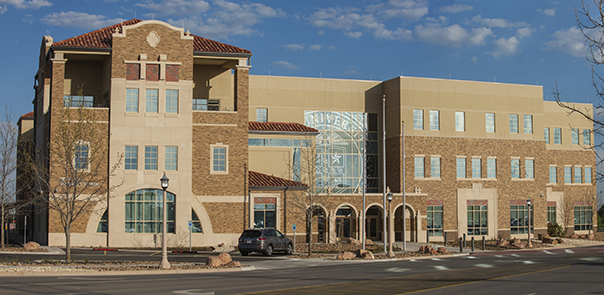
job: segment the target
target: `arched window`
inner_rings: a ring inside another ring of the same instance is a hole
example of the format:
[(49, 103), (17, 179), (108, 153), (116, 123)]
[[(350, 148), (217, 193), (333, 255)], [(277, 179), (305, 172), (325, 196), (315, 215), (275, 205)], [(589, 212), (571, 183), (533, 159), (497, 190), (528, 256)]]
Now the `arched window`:
[(108, 226), (107, 222), (108, 218), (108, 210), (105, 210), (101, 218), (97, 227), (97, 233), (107, 233), (108, 231)]
[[(158, 189), (141, 189), (126, 194), (125, 211), (125, 233), (162, 233), (163, 208), (163, 191)], [(166, 191), (167, 199), (167, 233), (174, 233), (174, 203), (175, 195)]]
[(201, 228), (201, 223), (196, 213), (192, 208), (191, 212), (192, 228), (192, 233), (203, 233), (202, 226)]

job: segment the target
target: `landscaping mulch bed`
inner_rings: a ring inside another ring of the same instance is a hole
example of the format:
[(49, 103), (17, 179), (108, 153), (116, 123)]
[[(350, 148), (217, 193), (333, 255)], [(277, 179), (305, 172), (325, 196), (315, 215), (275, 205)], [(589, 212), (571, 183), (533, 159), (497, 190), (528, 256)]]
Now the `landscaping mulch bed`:
[[(135, 262), (115, 261), (73, 261), (68, 263), (64, 261), (59, 261), (43, 260), (45, 261), (25, 262), (0, 262), (0, 272), (15, 272), (19, 271), (52, 272), (94, 271), (133, 271), (156, 270), (161, 270), (158, 262), (148, 261)], [(213, 269), (218, 269), (237, 268), (239, 267), (221, 266), (217, 266), (213, 267), (209, 266), (204, 263), (172, 263), (170, 270)]]
[(0, 248), (0, 252), (48, 252), (47, 250), (42, 248), (36, 249), (35, 250), (33, 249), (27, 250), (21, 247), (3, 247), (5, 248)]

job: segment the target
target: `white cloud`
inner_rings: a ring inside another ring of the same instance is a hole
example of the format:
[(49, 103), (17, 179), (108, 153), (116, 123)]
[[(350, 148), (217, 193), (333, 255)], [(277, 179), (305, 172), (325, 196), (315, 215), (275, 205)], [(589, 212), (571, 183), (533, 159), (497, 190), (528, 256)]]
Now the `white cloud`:
[(367, 11), (371, 13), (382, 16), (388, 19), (393, 18), (400, 18), (412, 20), (417, 20), (426, 15), (429, 11), (428, 6), (428, 2), (424, 0), (391, 0), (387, 2), (389, 3), (384, 3), (376, 5), (371, 5), (366, 7)]
[(445, 27), (435, 26), (427, 26), (419, 25), (415, 27), (415, 34), (418, 40), (426, 42), (433, 43), (445, 46), (458, 47), (465, 45), (483, 45), (487, 36), (493, 35), (492, 30), (485, 27), (472, 29), (470, 33), (458, 24)]
[(471, 62), (474, 63), (476, 63), (480, 60), (475, 56), (471, 58)]
[(334, 50), (337, 48), (335, 46), (331, 45), (330, 45), (326, 47), (330, 50)]
[(303, 50), (304, 48), (304, 46), (299, 44), (289, 44), (284, 46), (286, 49), (294, 51), (299, 50)]
[(228, 39), (230, 36), (241, 35), (249, 36), (260, 33), (252, 27), (266, 18), (281, 17), (285, 17), (286, 13), (280, 9), (275, 9), (265, 5), (256, 3), (249, 3), (241, 4), (220, 0), (215, 0), (212, 7), (204, 13), (176, 19), (168, 19), (167, 22), (177, 26), (183, 26), (191, 31), (204, 37), (219, 39)]
[(511, 37), (507, 39), (505, 38), (500, 38), (492, 42), (496, 46), (496, 50), (492, 52), (490, 52), (494, 57), (498, 57), (502, 55), (511, 55), (517, 52), (518, 50), (518, 46), (521, 42), (515, 37)]
[(323, 45), (317, 44), (313, 44), (308, 46), (308, 49), (312, 51), (321, 50), (323, 47)]
[(575, 57), (585, 57), (588, 52), (588, 47), (585, 43), (584, 37), (582, 32), (578, 28), (574, 27), (570, 27), (569, 29), (563, 30), (558, 31), (553, 34), (554, 40), (547, 42), (546, 46), (553, 49), (567, 53)]
[(354, 70), (347, 70), (349, 71), (345, 71), (344, 74), (350, 75), (354, 75), (359, 74)]
[(5, 5), (1, 6), (0, 7), (0, 14), (2, 14), (6, 12), (7, 10), (7, 6)]
[(357, 31), (355, 32), (345, 32), (344, 35), (345, 35), (352, 38), (359, 39), (362, 35), (362, 33)]
[(297, 69), (300, 67), (285, 61), (275, 61), (277, 62), (272, 62), (271, 65), (274, 65), (279, 67), (282, 69)]
[(82, 12), (66, 11), (68, 12), (62, 12), (49, 14), (42, 18), (42, 21), (47, 24), (52, 25), (63, 27), (73, 27), (87, 29), (96, 29), (104, 27), (118, 23), (123, 21), (123, 19), (106, 19), (105, 16), (89, 14)]
[(200, 14), (205, 12), (210, 9), (210, 5), (208, 2), (201, 0), (164, 0), (160, 3), (156, 3), (152, 2), (146, 3), (139, 3), (135, 6), (143, 7), (156, 12), (157, 14), (165, 16), (180, 17)]
[(538, 8), (540, 9), (536, 9), (536, 11), (543, 14), (551, 17), (555, 16), (556, 12), (556, 8), (544, 9)]
[(519, 39), (526, 38), (524, 37), (529, 37), (532, 35), (533, 31), (531, 28), (525, 27), (517, 30), (517, 35)]
[(499, 18), (482, 18), (481, 14), (476, 16), (472, 18), (473, 21), (481, 24), (488, 27), (493, 27), (506, 28), (511, 26), (512, 24), (507, 20)]
[(470, 11), (474, 8), (470, 5), (463, 4), (459, 4), (455, 3), (456, 4), (441, 7), (439, 8), (439, 12), (446, 13), (455, 14), (453, 13), (458, 13), (466, 11)]
[(48, 7), (52, 6), (52, 3), (46, 0), (32, 0), (28, 1), (22, 0), (0, 0), (0, 4), (5, 4), (2, 9), (0, 6), (0, 11), (4, 11), (4, 13), (7, 9), (7, 5), (13, 6), (19, 9), (38, 9), (42, 7)]

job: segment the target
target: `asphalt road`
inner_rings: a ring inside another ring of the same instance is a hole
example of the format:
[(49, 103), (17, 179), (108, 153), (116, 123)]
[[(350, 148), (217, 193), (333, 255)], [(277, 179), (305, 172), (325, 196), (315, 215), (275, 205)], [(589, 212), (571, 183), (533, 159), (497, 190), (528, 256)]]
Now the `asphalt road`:
[[(595, 247), (514, 252), (491, 253), (487, 252), (468, 256), (398, 261), (365, 262), (357, 261), (290, 260), (280, 256), (266, 258), (261, 256), (249, 257), (255, 261), (244, 262), (242, 256), (235, 259), (255, 266), (257, 270), (213, 273), (145, 275), (16, 277), (0, 277), (0, 291), (4, 294), (232, 294), (245, 293), (268, 294), (402, 294), (412, 292), (425, 294), (604, 294), (604, 283), (600, 277), (604, 272), (604, 246)], [(175, 261), (178, 256), (170, 254), (170, 260)]]

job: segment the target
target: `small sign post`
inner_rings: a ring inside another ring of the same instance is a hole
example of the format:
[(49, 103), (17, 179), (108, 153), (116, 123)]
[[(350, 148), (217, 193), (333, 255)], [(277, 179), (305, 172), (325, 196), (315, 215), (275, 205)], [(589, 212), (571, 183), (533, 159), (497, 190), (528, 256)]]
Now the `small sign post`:
[(192, 220), (190, 220), (188, 221), (189, 235), (189, 242), (190, 246), (189, 248), (189, 252), (192, 252), (192, 245), (191, 241), (192, 231)]
[(292, 228), (294, 232), (293, 241), (294, 247), (293, 251), (295, 254), (296, 242), (296, 230), (297, 228), (295, 222), (293, 225), (292, 223)]

